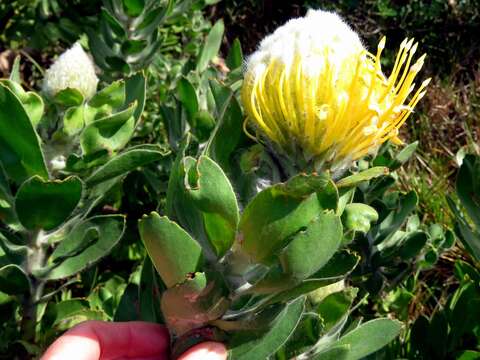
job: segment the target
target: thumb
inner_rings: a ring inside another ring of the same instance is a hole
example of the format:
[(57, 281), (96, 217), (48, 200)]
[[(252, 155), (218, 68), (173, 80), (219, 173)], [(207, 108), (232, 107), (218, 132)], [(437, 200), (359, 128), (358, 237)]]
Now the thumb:
[(214, 342), (206, 342), (197, 345), (191, 348), (186, 352), (179, 357), (178, 360), (227, 360), (227, 352), (226, 347), (222, 343)]

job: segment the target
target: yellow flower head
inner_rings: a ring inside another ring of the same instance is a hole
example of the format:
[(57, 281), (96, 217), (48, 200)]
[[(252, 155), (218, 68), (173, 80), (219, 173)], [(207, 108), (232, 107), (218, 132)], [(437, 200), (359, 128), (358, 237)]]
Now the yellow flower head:
[(357, 34), (336, 14), (317, 10), (309, 12), (306, 17), (291, 20), (263, 40), (258, 49), (248, 60), (241, 96), (248, 122), (262, 137), (291, 157), (318, 165), (327, 164), (332, 167), (342, 166), (377, 149), (379, 145), (388, 140), (401, 143), (397, 136), (399, 127), (403, 124), (417, 103), (424, 95), (429, 79), (417, 87), (413, 81), (424, 63), (425, 55), (413, 61), (418, 44), (406, 38), (401, 44), (390, 76), (386, 77), (382, 72), (380, 59), (386, 38), (381, 39), (375, 55), (365, 50)]

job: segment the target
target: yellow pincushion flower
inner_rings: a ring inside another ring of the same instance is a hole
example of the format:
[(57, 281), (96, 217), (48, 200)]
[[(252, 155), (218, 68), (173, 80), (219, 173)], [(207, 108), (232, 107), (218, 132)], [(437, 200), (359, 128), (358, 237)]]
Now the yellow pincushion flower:
[(429, 79), (415, 87), (414, 79), (424, 63), (425, 55), (412, 61), (418, 45), (407, 39), (402, 42), (390, 76), (386, 77), (382, 72), (380, 59), (386, 38), (381, 39), (375, 56), (365, 50), (357, 34), (335, 14), (317, 10), (309, 12), (306, 17), (291, 20), (263, 40), (258, 49), (248, 60), (241, 96), (248, 122), (260, 136), (292, 158), (308, 163), (315, 163), (316, 167), (326, 163), (331, 167), (340, 167), (377, 149), (387, 139), (399, 143), (398, 130), (408, 117), (417, 103), (424, 95)]

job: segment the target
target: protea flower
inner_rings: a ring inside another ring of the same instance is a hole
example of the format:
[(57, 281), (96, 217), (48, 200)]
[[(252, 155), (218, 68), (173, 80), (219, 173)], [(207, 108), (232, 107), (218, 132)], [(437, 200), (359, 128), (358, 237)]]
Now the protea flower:
[(60, 91), (69, 88), (73, 88), (81, 92), (85, 99), (89, 99), (95, 94), (98, 82), (93, 62), (77, 41), (72, 47), (64, 52), (58, 58), (46, 72), (43, 83), (43, 91), (49, 95), (54, 96)]
[(424, 63), (425, 55), (413, 61), (418, 44), (406, 38), (401, 44), (390, 76), (385, 76), (381, 68), (381, 54), (386, 42), (385, 37), (380, 40), (376, 54), (372, 54), (365, 49), (357, 34), (336, 14), (322, 11), (310, 11), (305, 17), (291, 20), (263, 40), (258, 49), (247, 61), (245, 78), (241, 96), (247, 116), (247, 124), (257, 132), (255, 138), (266, 142), (304, 168), (343, 167), (375, 150), (387, 139), (399, 144), (398, 131), (425, 93), (425, 89), (430, 79), (416, 86), (414, 80)]

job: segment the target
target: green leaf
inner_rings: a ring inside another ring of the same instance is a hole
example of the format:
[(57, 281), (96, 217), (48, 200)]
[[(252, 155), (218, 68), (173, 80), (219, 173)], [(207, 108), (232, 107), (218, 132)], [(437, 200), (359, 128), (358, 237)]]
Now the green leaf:
[(109, 57), (113, 56), (114, 54), (113, 50), (107, 45), (100, 31), (96, 31), (92, 28), (88, 28), (85, 30), (88, 35), (88, 40), (91, 53), (94, 59), (96, 64), (102, 68), (110, 72), (114, 70), (112, 68), (106, 60)]
[(453, 349), (457, 348), (462, 341), (462, 338), (467, 334), (472, 334), (478, 326), (480, 322), (480, 300), (478, 284), (476, 284), (470, 280), (464, 282), (450, 298), (447, 307), (448, 311), (447, 316), (450, 329), (449, 336), (449, 341), (448, 348)]
[(34, 128), (38, 125), (43, 115), (44, 110), (44, 106), (43, 99), (36, 93), (32, 91), (25, 91), (20, 84), (14, 81), (5, 79), (0, 79), (0, 83), (6, 87), (19, 99), (23, 106)]
[(310, 222), (305, 229), (296, 234), (288, 245), (283, 250), (279, 255), (279, 259), (285, 273), (296, 281), (301, 281), (311, 276), (325, 265), (337, 250), (341, 243), (343, 233), (340, 218), (332, 213), (328, 212), (319, 215)]
[(101, 11), (101, 17), (108, 25), (108, 29), (112, 31), (115, 35), (121, 38), (125, 37), (126, 33), (123, 27), (117, 19), (104, 8), (102, 8)]
[(396, 182), (395, 178), (390, 175), (375, 180), (370, 183), (365, 193), (365, 201), (368, 203), (372, 203), (373, 201), (381, 199), (385, 194)]
[(119, 80), (112, 83), (98, 92), (89, 100), (88, 105), (95, 108), (98, 108), (106, 105), (111, 109), (117, 108), (124, 104), (126, 99), (125, 90), (125, 80)]
[(208, 258), (215, 258), (230, 248), (234, 238), (238, 221), (238, 208), (234, 192), (227, 178), (219, 166), (206, 156), (202, 156), (198, 161), (191, 157), (184, 157), (181, 149), (171, 170), (167, 195), (167, 214), (174, 219), (201, 244)]
[(69, 216), (76, 207), (81, 198), (83, 186), (81, 180), (76, 177), (69, 177), (64, 180), (58, 180), (46, 181), (36, 175), (22, 184), (16, 195), (15, 202), (15, 207), (20, 221), (24, 227), (30, 230), (42, 229), (47, 231), (55, 228), (62, 224)]
[(66, 320), (71, 317), (79, 313), (88, 309), (89, 307), (88, 301), (84, 299), (74, 298), (54, 303), (49, 303), (44, 316), (42, 320), (42, 326), (50, 328), (57, 325), (61, 322)]
[(51, 331), (53, 327), (56, 330), (66, 330), (82, 322), (89, 320), (105, 320), (105, 314), (101, 311), (95, 310), (91, 310), (87, 300), (76, 298), (65, 300), (56, 303), (50, 302), (46, 308), (44, 317), (42, 320), (42, 327), (47, 331)]
[(167, 16), (171, 13), (175, 3), (175, 0), (167, 0), (165, 4), (161, 4), (164, 6), (160, 6), (151, 10), (144, 16), (142, 21), (137, 27), (135, 34), (135, 36), (140, 37), (147, 37), (164, 21)]
[(402, 324), (398, 321), (392, 320), (385, 318), (381, 318), (366, 322), (353, 330), (342, 336), (338, 341), (334, 343), (334, 347), (346, 345), (350, 346), (348, 354), (344, 359), (347, 360), (357, 360), (363, 358), (387, 345), (391, 341), (399, 334)]
[(148, 253), (156, 269), (167, 286), (171, 287), (184, 281), (190, 273), (195, 273), (200, 267), (202, 263), (202, 250), (199, 244), (184, 230), (166, 217), (160, 217), (156, 212), (152, 212), (149, 216), (144, 216), (139, 222), (139, 231)]
[(134, 103), (125, 110), (110, 116), (92, 122), (84, 129), (80, 137), (80, 142), (83, 154), (88, 155), (102, 150), (106, 150), (112, 152), (119, 150), (127, 144), (133, 134), (135, 126), (134, 112), (138, 104)]
[(438, 256), (439, 258), (438, 252), (434, 249), (430, 249), (429, 252), (428, 250), (424, 256), (424, 259), (426, 263), (428, 266), (433, 266), (438, 260)]
[(185, 149), (189, 142), (189, 136), (187, 135), (182, 144), (179, 150), (175, 161), (171, 168), (167, 191), (166, 208), (166, 214), (171, 218), (176, 220), (180, 226), (196, 238), (195, 239), (201, 243), (205, 251), (208, 251), (207, 256), (213, 256), (213, 249), (210, 249), (210, 245), (204, 233), (204, 227), (202, 215), (196, 207), (192, 205), (192, 200), (188, 194), (185, 187), (188, 182), (188, 178), (186, 174), (186, 165), (190, 167), (195, 165), (195, 159), (188, 157), (184, 157)]
[(476, 225), (477, 229), (480, 229), (480, 159), (472, 155), (467, 155), (464, 159), (457, 176), (456, 185), (456, 190), (458, 197), (470, 218), (471, 218)]
[(0, 291), (9, 295), (15, 295), (28, 294), (30, 291), (30, 282), (26, 273), (18, 266), (13, 264), (10, 264), (0, 268)]
[(146, 256), (143, 262), (140, 281), (139, 297), (140, 319), (144, 321), (160, 323), (164, 323), (163, 316), (161, 312), (161, 307), (160, 300), (162, 294), (166, 288), (155, 270), (150, 258)]
[(460, 222), (458, 225), (461, 234), (460, 239), (462, 243), (471, 255), (480, 262), (480, 233), (472, 231), (472, 229), (464, 223)]
[(359, 262), (360, 260), (360, 256), (347, 250), (343, 250), (334, 254), (330, 261), (316, 273), (311, 277), (318, 279), (329, 279), (335, 282), (340, 280), (353, 271)]
[[(57, 264), (52, 265), (43, 270), (39, 270), (39, 276), (47, 280), (56, 280), (71, 276), (94, 264), (109, 253), (120, 240), (123, 234), (125, 227), (125, 218), (120, 215), (107, 215), (105, 216), (96, 216), (85, 220), (74, 227), (62, 241), (52, 255), (52, 259), (62, 259), (65, 255), (70, 255)], [(82, 244), (85, 240), (89, 246)], [(92, 236), (96, 237), (92, 240)]]
[(72, 88), (67, 88), (62, 90), (61, 90), (56, 94), (54, 99), (56, 103), (66, 107), (77, 106), (79, 106), (83, 104), (84, 98), (82, 94), (79, 90)]
[(137, 54), (141, 52), (148, 46), (148, 42), (145, 40), (126, 40), (122, 45), (121, 49), (122, 53), (126, 55), (126, 56), (133, 55)]
[(143, 112), (145, 106), (146, 96), (146, 78), (144, 72), (139, 72), (129, 77), (125, 81), (125, 103), (124, 107), (125, 109), (129, 107), (129, 104), (136, 102), (137, 105), (135, 109), (133, 114), (136, 124), (140, 118)]
[(408, 216), (415, 208), (418, 202), (418, 197), (414, 190), (409, 192), (408, 194), (402, 195), (397, 206), (395, 210), (392, 210), (380, 224), (376, 226), (374, 230), (376, 231), (375, 242), (377, 244), (394, 235), (397, 230), (401, 227), (406, 220)]
[(461, 213), (457, 206), (451, 198), (447, 195), (447, 202), (450, 208), (454, 214), (457, 220), (457, 226), (459, 230), (460, 234), (459, 238), (463, 245), (474, 258), (480, 261), (480, 233), (474, 231), (466, 221), (464, 217)]
[(412, 259), (417, 256), (426, 244), (428, 239), (427, 234), (421, 231), (414, 231), (416, 232), (409, 233), (404, 240), (398, 252), (399, 256), (404, 260), (408, 260)]
[(307, 311), (303, 314), (302, 319), (294, 333), (287, 342), (276, 354), (276, 359), (280, 358), (283, 359), (298, 359), (298, 357), (311, 359), (311, 354), (308, 353), (309, 349), (313, 350), (316, 346), (314, 345), (319, 341), (322, 325), (321, 318), (315, 313), (311, 311)]
[(204, 45), (201, 51), (197, 64), (196, 69), (199, 74), (206, 70), (211, 60), (217, 55), (220, 48), (224, 32), (224, 25), (223, 20), (218, 20), (214, 25), (210, 31), (207, 37)]
[(378, 214), (376, 210), (368, 205), (360, 203), (350, 203), (345, 206), (345, 209), (342, 215), (342, 221), (346, 228), (350, 230), (366, 233), (370, 230), (370, 223), (378, 221)]
[(204, 142), (209, 139), (210, 134), (215, 127), (215, 120), (211, 114), (208, 111), (202, 110), (196, 113), (191, 121), (192, 130), (199, 142)]
[(455, 260), (455, 267), (454, 271), (455, 273), (455, 277), (460, 281), (462, 281), (466, 279), (470, 279), (477, 283), (480, 283), (480, 269), (478, 270), (471, 264), (467, 262), (461, 260), (457, 260), (456, 262)]
[(418, 146), (419, 143), (420, 142), (416, 141), (406, 146), (392, 159), (388, 165), (388, 166), (392, 172), (393, 171), (397, 169), (407, 162), (415, 152)]
[(330, 179), (327, 183), (322, 189), (317, 192), (317, 197), (319, 202), (324, 210), (331, 210), (338, 214), (339, 212), (339, 193), (337, 188), (334, 182)]
[(212, 132), (211, 137), (207, 145), (205, 153), (211, 157), (224, 169), (229, 172), (231, 167), (231, 163), (230, 159), (232, 154), (239, 144), (245, 139), (245, 135), (243, 131), (243, 117), (241, 108), (237, 100), (230, 89), (221, 85), (217, 82), (211, 80), (210, 86), (214, 95), (216, 107), (216, 116), (217, 122), (215, 130)]
[(429, 333), (427, 337), (427, 342), (429, 342), (434, 358), (441, 359), (445, 359), (447, 356), (448, 334), (449, 331), (448, 326), (448, 322), (446, 318), (445, 312), (441, 311), (437, 311), (433, 316), (429, 328)]
[(139, 286), (133, 283), (129, 283), (123, 293), (117, 308), (115, 309), (115, 313), (113, 318), (115, 322), (135, 321), (140, 319), (140, 315), (138, 307), (139, 297)]
[(182, 107), (179, 101), (177, 100), (174, 105), (175, 106), (160, 105), (159, 110), (162, 117), (165, 121), (165, 124), (168, 136), (168, 140), (171, 148), (176, 151), (180, 150), (179, 149), (179, 145), (184, 137), (186, 133), (187, 127), (187, 122), (186, 115), (182, 110), (181, 112)]
[(110, 318), (113, 318), (115, 314), (115, 311), (119, 305), (123, 294), (127, 286), (125, 279), (117, 275), (111, 275), (107, 277), (108, 280), (99, 284), (93, 289), (90, 292), (88, 298), (91, 307), (95, 308), (99, 308), (103, 310)]
[[(334, 281), (327, 279), (319, 279), (311, 278), (303, 281), (298, 285), (292, 288), (282, 291), (278, 293), (267, 301), (265, 305), (280, 303), (284, 303), (295, 299), (303, 295), (311, 293), (320, 288), (330, 285)], [(272, 289), (267, 289), (266, 293), (270, 293)], [(283, 284), (288, 281), (283, 280)], [(257, 293), (263, 293), (260, 291), (256, 292)]]
[(376, 250), (372, 257), (372, 263), (376, 266), (388, 265), (397, 257), (399, 257), (399, 251), (403, 244), (407, 234), (403, 231), (397, 231), (386, 240), (382, 242), (376, 246)]
[(48, 178), (48, 173), (40, 146), (40, 140), (34, 129), (25, 109), (17, 97), (6, 87), (0, 84), (0, 159), (8, 176), (18, 184), (31, 176), (38, 175), (44, 178)]
[(106, 150), (102, 150), (100, 151), (89, 155), (81, 156), (74, 153), (70, 154), (67, 159), (66, 164), (65, 170), (69, 172), (82, 172), (104, 164), (111, 158), (111, 154)]
[(74, 136), (82, 130), (84, 126), (84, 112), (85, 108), (82, 104), (81, 106), (73, 107), (69, 108), (65, 113), (63, 120), (63, 128), (65, 133), (69, 136)]
[(234, 334), (238, 331), (245, 331), (262, 332), (269, 329), (269, 328), (275, 321), (280, 313), (285, 308), (285, 304), (289, 301), (286, 301), (281, 304), (276, 304), (273, 306), (266, 306), (261, 310), (239, 318), (238, 320), (227, 320), (219, 319), (211, 322), (213, 325), (227, 332)]
[(139, 16), (144, 9), (145, 5), (145, 0), (123, 0), (123, 4), (127, 14), (131, 17), (135, 17)]
[(345, 317), (348, 315), (350, 308), (356, 296), (356, 291), (338, 291), (330, 294), (323, 298), (321, 302), (316, 306), (316, 311), (322, 319), (323, 328), (322, 331), (327, 332), (330, 330)]
[(27, 257), (28, 253), (28, 247), (20, 242), (15, 238), (13, 234), (6, 233), (8, 232), (2, 233), (0, 230), (0, 249), (4, 252), (6, 257), (10, 263), (20, 265), (24, 263)]
[(420, 315), (415, 321), (411, 327), (410, 334), (410, 344), (412, 353), (416, 353), (422, 358), (428, 358), (430, 354), (429, 353), (428, 334), (429, 336), (429, 321), (425, 315)]
[(344, 360), (348, 358), (348, 353), (350, 349), (350, 345), (341, 345), (339, 346), (334, 346), (329, 348), (329, 349), (318, 354), (313, 355), (308, 359), (313, 360)]
[[(420, 229), (421, 224), (419, 216), (416, 214), (412, 214), (414, 215), (409, 216), (405, 227), (406, 232), (416, 231)], [(439, 230), (438, 233), (440, 237), (443, 237), (443, 233), (442, 228), (439, 224), (434, 224), (430, 226), (430, 228), (429, 232), (432, 232), (432, 228), (436, 229), (435, 230), (435, 233), (437, 233), (437, 229)], [(432, 239), (436, 239), (437, 235), (431, 235)]]
[(266, 275), (251, 287), (249, 292), (256, 294), (270, 294), (274, 292), (281, 291), (266, 303), (272, 303), (276, 301), (282, 301), (282, 299), (293, 299), (302, 294), (313, 291), (319, 288), (336, 283), (342, 280), (355, 269), (361, 257), (346, 250), (342, 250), (335, 253), (325, 265), (308, 279), (303, 281), (299, 284), (291, 278), (286, 276), (280, 265), (272, 266)]
[(177, 87), (178, 98), (187, 111), (190, 119), (192, 120), (194, 116), (198, 111), (198, 100), (197, 95), (195, 89), (188, 79), (183, 77), (178, 80)]
[(233, 43), (230, 49), (226, 59), (226, 63), (229, 69), (233, 70), (243, 65), (243, 55), (242, 51), (241, 44), (238, 38), (236, 38)]
[(2, 164), (0, 162), (0, 222), (2, 222), (8, 226), (12, 229), (18, 230), (19, 225), (16, 213), (14, 207), (14, 198), (11, 192), (9, 183), (3, 168)]
[(215, 108), (215, 115), (219, 120), (225, 112), (231, 100), (234, 96), (234, 93), (232, 89), (219, 81), (218, 79), (209, 80), (210, 90), (213, 97)]
[(305, 299), (301, 297), (287, 305), (284, 310), (280, 313), (270, 329), (265, 335), (258, 339), (235, 346), (229, 349), (229, 359), (242, 360), (264, 360), (277, 351), (290, 337), (298, 325), (304, 311), (305, 303)]
[(87, 178), (86, 183), (89, 187), (111, 179), (118, 176), (124, 175), (131, 171), (135, 170), (137, 168), (158, 160), (162, 159), (167, 153), (163, 151), (159, 146), (151, 146), (147, 148), (131, 148), (113, 158), (104, 165), (94, 172), (91, 176)]
[(458, 354), (458, 357), (455, 358), (458, 360), (476, 360), (480, 359), (480, 352), (471, 350), (465, 350)]
[(20, 84), (21, 83), (20, 64), (21, 56), (19, 55), (17, 55), (14, 60), (14, 61), (11, 72), (9, 78), (10, 81)]
[(309, 224), (323, 210), (315, 192), (320, 191), (330, 183), (327, 175), (299, 175), (284, 183), (280, 183), (266, 189), (257, 194), (247, 206), (243, 213), (239, 227), (241, 240), (240, 244), (243, 251), (256, 261), (269, 264), (273, 254), (288, 244), (290, 237)]
[(50, 262), (54, 263), (58, 263), (70, 257), (76, 256), (90, 246), (97, 242), (100, 236), (100, 232), (98, 228), (91, 223), (81, 223), (69, 232), (67, 237), (63, 238), (57, 247), (53, 252), (49, 259)]
[(351, 187), (356, 185), (361, 182), (370, 180), (380, 176), (384, 176), (389, 174), (389, 169), (386, 167), (379, 166), (377, 167), (373, 167), (364, 171), (358, 173), (344, 178), (340, 180), (335, 184), (339, 188), (347, 187)]
[(187, 188), (187, 192), (193, 203), (202, 213), (203, 221), (206, 234), (217, 256), (222, 257), (233, 243), (235, 237), (239, 219), (239, 211), (234, 191), (228, 179), (219, 166), (212, 160), (205, 156), (201, 156), (197, 162), (189, 170), (187, 176), (191, 179), (191, 183)]

